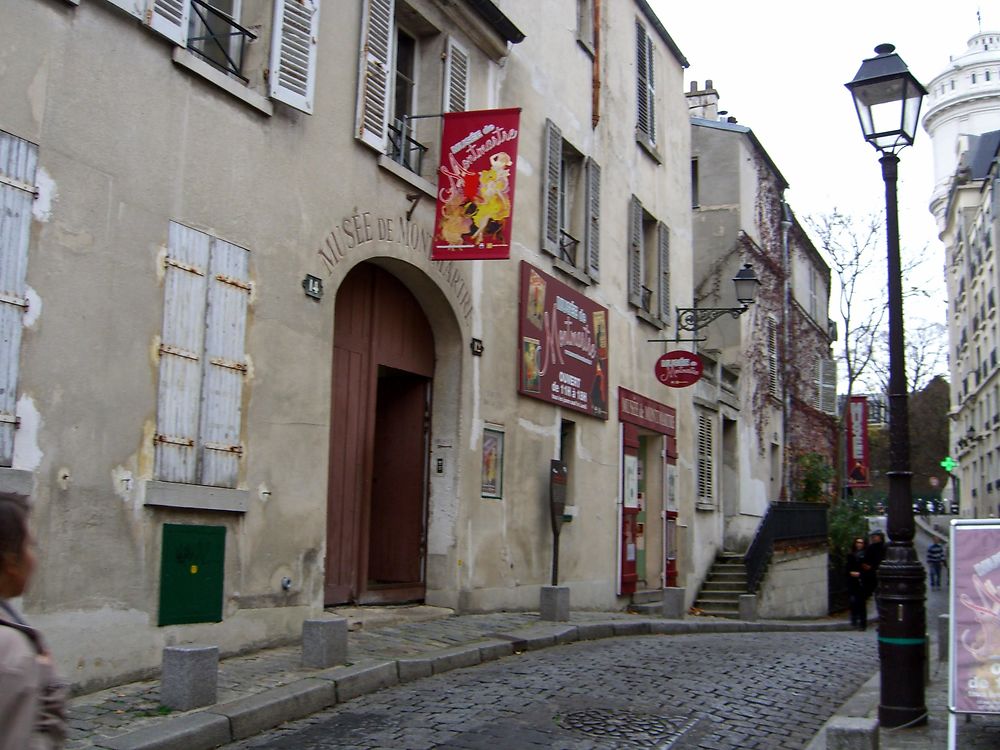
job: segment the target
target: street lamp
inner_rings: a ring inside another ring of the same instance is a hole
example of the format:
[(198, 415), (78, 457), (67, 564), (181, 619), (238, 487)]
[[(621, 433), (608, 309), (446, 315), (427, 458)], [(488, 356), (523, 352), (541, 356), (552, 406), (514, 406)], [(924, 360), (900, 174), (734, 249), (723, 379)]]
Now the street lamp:
[(722, 316), (728, 314), (736, 319), (749, 309), (749, 305), (755, 302), (760, 283), (752, 267), (748, 263), (744, 265), (732, 280), (735, 288), (736, 298), (742, 307), (726, 308), (677, 308), (677, 329), (685, 331), (694, 332)]
[(876, 57), (864, 60), (854, 79), (845, 85), (852, 94), (864, 137), (879, 153), (885, 185), (888, 275), (890, 453), (888, 527), (890, 542), (878, 573), (877, 601), (879, 616), (879, 650), (881, 683), (879, 720), (884, 727), (893, 728), (927, 723), (924, 689), (926, 620), (924, 570), (912, 545), (915, 531), (912, 506), (901, 275), (896, 186), (899, 149), (914, 143), (922, 97), (927, 93), (889, 43), (875, 47)]

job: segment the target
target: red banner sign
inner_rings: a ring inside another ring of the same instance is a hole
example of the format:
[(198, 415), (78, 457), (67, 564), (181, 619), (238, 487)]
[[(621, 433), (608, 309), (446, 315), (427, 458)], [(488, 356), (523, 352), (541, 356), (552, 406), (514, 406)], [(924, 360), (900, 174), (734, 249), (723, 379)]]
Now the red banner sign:
[(676, 436), (676, 409), (648, 398), (619, 386), (619, 421), (632, 424), (669, 436)]
[(704, 367), (698, 355), (688, 351), (680, 350), (675, 350), (666, 353), (660, 357), (655, 366), (654, 370), (657, 380), (668, 387), (678, 388), (691, 386), (701, 379)]
[(519, 393), (605, 419), (608, 415), (608, 311), (567, 285), (522, 260), (521, 269), (519, 344)]
[(520, 108), (449, 113), (445, 114), (441, 142), (435, 226), (431, 260), (449, 260), (508, 259), (511, 240)]
[(868, 433), (868, 405), (866, 396), (851, 396), (848, 406), (847, 419), (847, 454), (848, 460), (846, 486), (854, 488), (862, 488), (871, 487)]

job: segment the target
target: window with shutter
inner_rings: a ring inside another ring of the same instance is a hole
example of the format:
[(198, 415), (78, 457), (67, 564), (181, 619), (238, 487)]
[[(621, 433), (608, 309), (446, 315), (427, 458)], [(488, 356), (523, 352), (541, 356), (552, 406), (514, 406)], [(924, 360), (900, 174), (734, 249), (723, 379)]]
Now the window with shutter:
[(34, 144), (0, 130), (0, 466), (8, 467), (12, 466), (16, 417), (16, 407), (20, 345), (24, 313), (27, 308), (26, 281), (32, 205), (34, 197), (38, 147)]
[(245, 358), (246, 314), (250, 288), (247, 250), (174, 222), (170, 223), (166, 267), (163, 328), (161, 340), (159, 386), (155, 454), (157, 479), (234, 488), (239, 474), (242, 390), (246, 367)]
[(468, 102), (469, 53), (451, 37), (447, 44), (444, 91), (443, 112), (456, 112), (468, 110)]
[(542, 250), (555, 258), (555, 267), (572, 275), (585, 283), (597, 281), (600, 263), (600, 166), (592, 159), (583, 155), (562, 137), (561, 131), (551, 120), (547, 120), (543, 142), (543, 162), (545, 166), (542, 183)]
[(836, 415), (837, 411), (837, 365), (836, 360), (830, 358), (826, 359), (820, 358), (819, 363), (820, 367), (819, 390), (819, 409), (828, 415)]
[(632, 195), (629, 211), (628, 290), (630, 303), (644, 320), (658, 326), (666, 325), (670, 322), (669, 228), (646, 211), (638, 198)]
[(709, 504), (714, 505), (713, 458), (713, 434), (711, 417), (699, 413), (698, 418), (697, 457), (697, 496), (699, 504)]
[(149, 0), (149, 6), (146, 16), (146, 21), (152, 30), (162, 35), (179, 46), (186, 46), (187, 42), (190, 9), (192, 0)]
[(316, 72), (318, 26), (320, 5), (318, 0), (275, 0), (273, 29), (269, 73), (269, 95), (274, 99), (306, 113), (312, 114)]

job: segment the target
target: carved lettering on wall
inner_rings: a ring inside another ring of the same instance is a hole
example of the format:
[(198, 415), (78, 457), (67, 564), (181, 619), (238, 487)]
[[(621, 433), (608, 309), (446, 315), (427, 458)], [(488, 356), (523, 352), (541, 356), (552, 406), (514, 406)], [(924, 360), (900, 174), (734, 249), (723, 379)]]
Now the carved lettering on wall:
[(317, 252), (326, 268), (328, 278), (332, 275), (341, 261), (356, 252), (365, 251), (373, 252), (377, 244), (392, 244), (425, 257), (451, 290), (464, 319), (468, 321), (472, 312), (472, 301), (469, 283), (455, 262), (430, 261), (432, 233), (406, 215), (391, 217), (377, 215), (369, 211), (361, 211), (342, 218), (325, 237)]

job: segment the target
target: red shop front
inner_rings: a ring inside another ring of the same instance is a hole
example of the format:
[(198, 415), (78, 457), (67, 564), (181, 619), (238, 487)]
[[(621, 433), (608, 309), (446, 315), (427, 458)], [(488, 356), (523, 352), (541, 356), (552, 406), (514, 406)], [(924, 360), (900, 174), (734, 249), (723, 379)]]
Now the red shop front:
[(660, 589), (666, 586), (675, 586), (677, 577), (676, 540), (677, 511), (676, 500), (676, 412), (673, 408), (623, 388), (618, 389), (618, 399), (621, 442), (619, 521), (619, 570), (618, 595), (630, 595), (638, 591)]

